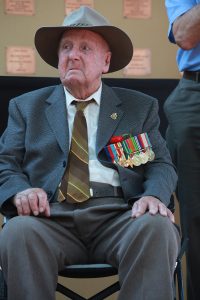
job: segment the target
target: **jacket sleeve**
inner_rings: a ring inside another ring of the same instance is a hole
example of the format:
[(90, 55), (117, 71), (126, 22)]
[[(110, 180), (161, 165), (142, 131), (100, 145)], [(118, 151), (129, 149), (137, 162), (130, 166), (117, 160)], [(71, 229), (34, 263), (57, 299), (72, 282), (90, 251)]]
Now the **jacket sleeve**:
[(26, 123), (21, 114), (14, 99), (10, 101), (9, 108), (9, 115), (7, 128), (1, 137), (0, 142), (0, 200), (1, 212), (4, 213), (3, 206), (10, 209), (14, 209), (14, 207), (9, 200), (18, 192), (26, 189), (31, 187), (27, 176), (23, 171), (22, 167), (22, 163), (24, 159), (24, 155), (26, 146), (25, 145)]
[(176, 188), (177, 178), (175, 168), (173, 164), (165, 141), (161, 135), (159, 131), (159, 124), (160, 124), (158, 112), (158, 105), (157, 101), (153, 101), (148, 113), (143, 127), (144, 131), (148, 133), (149, 139), (152, 145), (152, 148), (155, 154), (155, 158), (153, 161), (149, 162), (142, 166), (143, 170), (143, 191), (138, 195), (134, 198), (138, 198), (144, 196), (153, 196), (159, 199), (167, 206), (170, 204), (170, 199), (172, 195)]

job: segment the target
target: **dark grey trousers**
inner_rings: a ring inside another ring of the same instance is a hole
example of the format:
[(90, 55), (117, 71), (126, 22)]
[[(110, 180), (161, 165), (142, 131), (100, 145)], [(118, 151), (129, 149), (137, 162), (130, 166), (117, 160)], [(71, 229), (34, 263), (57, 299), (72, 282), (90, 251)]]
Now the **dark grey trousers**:
[(118, 300), (173, 300), (173, 275), (175, 263), (179, 248), (179, 235), (175, 227), (168, 218), (158, 215), (152, 216), (147, 213), (137, 219), (131, 219), (131, 209), (122, 199), (116, 198), (89, 199), (90, 200), (82, 204), (55, 203), (51, 207), (52, 218), (47, 218), (28, 216), (18, 216), (11, 219), (5, 226), (0, 234), (0, 260), (8, 287), (8, 300), (54, 300), (57, 281), (58, 271), (62, 269), (65, 264), (92, 263), (109, 263), (118, 268), (121, 287)]
[(165, 104), (165, 111), (169, 122), (169, 126), (167, 132), (167, 141), (170, 152), (178, 171), (178, 179), (177, 196), (179, 201), (181, 222), (183, 235), (189, 237), (186, 255), (187, 259), (187, 272), (188, 300), (200, 300), (200, 286), (199, 282), (200, 274), (200, 258), (199, 254), (200, 248), (200, 83), (182, 78), (181, 80), (176, 88), (168, 98)]

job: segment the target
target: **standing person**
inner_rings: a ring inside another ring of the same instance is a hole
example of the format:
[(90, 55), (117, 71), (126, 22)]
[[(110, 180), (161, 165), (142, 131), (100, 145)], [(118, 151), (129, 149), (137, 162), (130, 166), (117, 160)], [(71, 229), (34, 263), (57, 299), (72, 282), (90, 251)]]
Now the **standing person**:
[(186, 255), (187, 259), (187, 274), (188, 300), (200, 300), (200, 286), (199, 282), (200, 274), (200, 260), (199, 256), (200, 242), (200, 0), (166, 0), (165, 2), (169, 20), (169, 39), (172, 43), (176, 43), (179, 47), (177, 54), (177, 62), (179, 70), (183, 72), (183, 76), (178, 85), (168, 98), (164, 107), (169, 123), (167, 134), (167, 140), (173, 160), (177, 167), (178, 173), (178, 183), (177, 194), (180, 206), (180, 214), (183, 234), (189, 237), (188, 248)]
[[(58, 27), (42, 27), (36, 32), (35, 45), (42, 58), (49, 64), (58, 69), (61, 81), (60, 85), (48, 87), (25, 94), (10, 101), (8, 126), (1, 138), (0, 149), (0, 195), (1, 213), (15, 216), (6, 223), (0, 235), (0, 260), (8, 288), (8, 300), (54, 300), (58, 274), (65, 264), (106, 262), (118, 268), (120, 285), (119, 300), (145, 299), (152, 300), (173, 300), (173, 275), (179, 247), (179, 235), (174, 223), (174, 217), (168, 207), (171, 195), (175, 189), (177, 177), (165, 143), (158, 130), (159, 124), (157, 100), (135, 91), (118, 88), (111, 88), (102, 83), (102, 74), (119, 70), (127, 65), (132, 57), (133, 51), (132, 42), (124, 31), (109, 24), (105, 18), (94, 10), (87, 7), (81, 7), (65, 18), (63, 25)], [(85, 138), (88, 129), (88, 144)], [(89, 161), (86, 160), (89, 151)]]

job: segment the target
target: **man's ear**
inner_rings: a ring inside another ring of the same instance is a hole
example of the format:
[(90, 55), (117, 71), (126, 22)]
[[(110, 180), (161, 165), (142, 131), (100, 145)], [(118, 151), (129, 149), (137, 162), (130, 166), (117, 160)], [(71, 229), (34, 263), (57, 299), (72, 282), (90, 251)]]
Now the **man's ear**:
[(110, 65), (110, 63), (112, 54), (110, 51), (106, 53), (105, 56), (105, 62), (102, 73), (104, 74), (108, 72)]

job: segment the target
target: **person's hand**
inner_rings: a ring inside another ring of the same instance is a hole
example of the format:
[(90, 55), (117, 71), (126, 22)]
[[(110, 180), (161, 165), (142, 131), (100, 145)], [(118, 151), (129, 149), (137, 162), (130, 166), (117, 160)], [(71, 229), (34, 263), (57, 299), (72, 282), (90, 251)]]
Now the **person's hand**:
[(50, 210), (49, 203), (47, 199), (47, 195), (45, 191), (43, 189), (37, 188), (31, 188), (20, 192), (15, 195), (13, 199), (13, 203), (16, 207), (17, 209), (18, 215), (29, 215), (33, 214), (33, 215), (37, 216), (40, 214), (42, 214), (49, 218), (50, 214)]
[(174, 216), (172, 212), (158, 199), (152, 196), (145, 196), (143, 197), (142, 197), (133, 204), (132, 211), (132, 217), (135, 218), (136, 218), (146, 213), (147, 211), (152, 215), (160, 214), (160, 215), (168, 217), (174, 224), (175, 221)]

